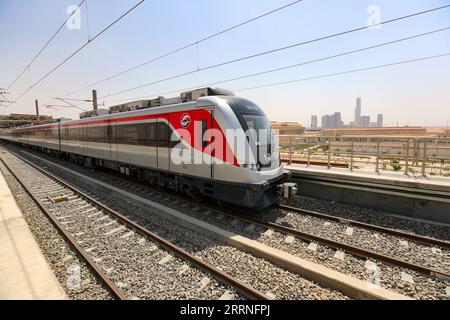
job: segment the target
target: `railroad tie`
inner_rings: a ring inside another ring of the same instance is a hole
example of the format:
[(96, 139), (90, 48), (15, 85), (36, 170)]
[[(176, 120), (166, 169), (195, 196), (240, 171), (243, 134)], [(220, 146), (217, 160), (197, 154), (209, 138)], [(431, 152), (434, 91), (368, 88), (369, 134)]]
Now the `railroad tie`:
[(169, 254), (168, 253), (165, 257), (158, 261), (159, 266), (160, 265), (163, 265), (170, 261), (171, 259), (172, 261), (173, 256)]
[(121, 226), (110, 231), (104, 234), (107, 236), (110, 236), (116, 233), (126, 229), (126, 227), (122, 225), (123, 226)]

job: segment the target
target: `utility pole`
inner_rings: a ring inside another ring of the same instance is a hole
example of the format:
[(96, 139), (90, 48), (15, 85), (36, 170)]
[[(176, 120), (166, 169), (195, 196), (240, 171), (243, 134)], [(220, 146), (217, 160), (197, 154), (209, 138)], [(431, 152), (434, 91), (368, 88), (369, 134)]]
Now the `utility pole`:
[(96, 111), (98, 110), (97, 93), (97, 91), (96, 90), (92, 90), (92, 98), (93, 106), (93, 110)]
[(39, 106), (38, 100), (36, 98), (35, 103), (36, 113), (37, 117), (37, 121), (40, 122)]

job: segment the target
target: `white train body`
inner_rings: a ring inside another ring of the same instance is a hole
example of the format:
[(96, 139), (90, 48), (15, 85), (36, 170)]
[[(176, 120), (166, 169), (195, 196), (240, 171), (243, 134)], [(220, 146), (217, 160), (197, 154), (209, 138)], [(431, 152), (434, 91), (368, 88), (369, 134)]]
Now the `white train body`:
[[(142, 180), (154, 184), (171, 188), (195, 196), (204, 196), (250, 208), (261, 209), (276, 203), (282, 190), (281, 182), (288, 174), (283, 168), (280, 159), (278, 145), (267, 118), (261, 109), (249, 100), (228, 95), (212, 95), (201, 97), (194, 101), (70, 121), (24, 127), (0, 131), (0, 138), (30, 146), (78, 160), (85, 165), (106, 167), (126, 174), (138, 176)], [(254, 131), (249, 134), (247, 129), (266, 130), (267, 136)]]

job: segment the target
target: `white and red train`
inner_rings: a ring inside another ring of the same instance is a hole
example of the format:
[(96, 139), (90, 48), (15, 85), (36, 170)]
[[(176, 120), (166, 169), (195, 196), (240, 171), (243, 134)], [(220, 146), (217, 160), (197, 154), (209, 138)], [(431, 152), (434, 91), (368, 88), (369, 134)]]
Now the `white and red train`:
[(285, 171), (281, 162), (277, 143), (269, 122), (262, 109), (249, 100), (237, 97), (227, 90), (216, 88), (207, 88), (181, 94), (179, 103), (154, 107), (150, 100), (147, 108), (75, 120), (21, 127), (0, 131), (0, 138), (36, 148), (44, 151), (73, 159), (89, 167), (103, 167), (119, 171), (128, 175), (135, 175), (141, 180), (152, 184), (170, 188), (194, 197), (207, 197), (248, 208), (259, 209), (269, 207), (278, 201), (281, 196), (287, 197), (295, 193), (295, 186), (283, 181), (289, 176), (289, 172)]

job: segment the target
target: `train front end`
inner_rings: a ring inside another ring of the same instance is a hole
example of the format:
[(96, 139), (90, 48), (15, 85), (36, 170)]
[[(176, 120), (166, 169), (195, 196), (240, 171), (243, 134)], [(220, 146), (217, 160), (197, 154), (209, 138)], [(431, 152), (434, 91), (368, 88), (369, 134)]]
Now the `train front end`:
[(272, 130), (271, 123), (261, 108), (250, 100), (233, 96), (222, 96), (216, 98), (217, 107), (214, 114), (221, 126), (226, 129), (225, 135), (228, 146), (235, 158), (222, 166), (214, 166), (214, 179), (233, 183), (221, 194), (216, 194), (216, 198), (222, 198), (233, 199), (233, 203), (241, 206), (258, 210), (269, 207), (279, 202), (281, 198), (290, 198), (296, 194), (297, 189), (296, 184), (287, 182), (291, 173), (285, 170), (280, 158), (279, 145), (276, 133)]

